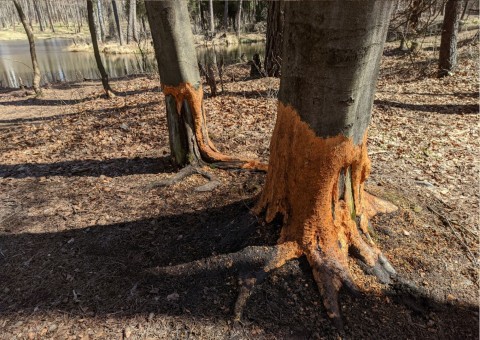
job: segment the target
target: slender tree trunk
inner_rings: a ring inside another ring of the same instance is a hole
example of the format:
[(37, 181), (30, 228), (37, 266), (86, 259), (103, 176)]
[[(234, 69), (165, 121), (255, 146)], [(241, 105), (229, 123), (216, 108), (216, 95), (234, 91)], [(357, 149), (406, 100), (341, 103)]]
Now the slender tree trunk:
[(129, 13), (128, 17), (127, 38), (127, 44), (128, 44), (133, 41), (138, 41), (136, 25), (136, 0), (129, 0)]
[(459, 18), (461, 11), (461, 0), (448, 0), (445, 7), (445, 13), (442, 30), (439, 58), (439, 67), (438, 76), (441, 77), (449, 75), (456, 68), (457, 62), (457, 40), (459, 24)]
[(242, 9), (243, 0), (239, 0), (238, 5), (238, 9), (236, 15), (236, 32), (238, 38), (240, 36), (241, 28)]
[(33, 3), (37, 18), (40, 27), (40, 31), (43, 32), (44, 32), (44, 29), (43, 22), (40, 10), (37, 1), (33, 1)]
[(174, 161), (181, 166), (189, 164), (197, 165), (205, 163), (220, 163), (245, 168), (261, 168), (259, 164), (226, 156), (220, 153), (209, 139), (203, 103), (203, 95), (194, 42), (186, 1), (170, 0), (168, 1), (146, 1), (145, 4), (159, 70), (162, 89), (165, 97), (171, 154)]
[(99, 26), (100, 36), (101, 41), (104, 42), (105, 42), (106, 36), (106, 32), (104, 22), (103, 8), (101, 0), (97, 0), (97, 14)]
[(210, 29), (210, 33), (212, 37), (214, 36), (215, 32), (214, 17), (213, 4), (213, 0), (209, 0), (209, 13)]
[(33, 86), (36, 96), (41, 96), (42, 93), (40, 85), (41, 76), (40, 71), (39, 65), (37, 59), (35, 48), (34, 35), (32, 29), (28, 24), (26, 17), (18, 0), (13, 0), (15, 6), (23, 26), (26, 32), (29, 43), (33, 70)]
[(115, 21), (117, 29), (119, 41), (120, 41), (120, 45), (123, 46), (124, 44), (123, 36), (120, 23), (119, 15), (118, 11), (117, 0), (112, 0), (112, 4), (114, 16)]
[(205, 29), (205, 18), (202, 4), (204, 3), (201, 1), (199, 1), (198, 4), (199, 8), (200, 20), (201, 26), (201, 30), (204, 31)]
[(269, 1), (268, 8), (266, 42), (265, 58), (264, 65), (267, 76), (280, 77), (281, 69), (283, 33), (284, 19), (284, 1)]
[(338, 290), (343, 285), (354, 290), (355, 286), (349, 274), (348, 261), (349, 253), (357, 255), (382, 281), (388, 281), (394, 270), (373, 243), (368, 230), (368, 202), (372, 197), (363, 192), (363, 184), (370, 171), (370, 162), (367, 155), (366, 136), (374, 97), (375, 85), (393, 1), (377, 0), (356, 1), (286, 2), (282, 69), (277, 118), (270, 146), (270, 159), (265, 187), (256, 208), (257, 213), (266, 210), (266, 220), (271, 221), (279, 214), (283, 216), (283, 226), (278, 243), (291, 246), (291, 252), (285, 253), (286, 259), (305, 254), (312, 268), (314, 277), (322, 294), (328, 314), (340, 326), (340, 310), (338, 304)]
[(55, 33), (55, 30), (52, 18), (52, 15), (50, 7), (50, 2), (47, 0), (45, 6), (46, 4), (47, 15), (52, 32)]
[(97, 35), (95, 26), (94, 15), (93, 0), (87, 0), (87, 8), (88, 22), (92, 43), (95, 58), (99, 72), (100, 72), (102, 84), (106, 95), (109, 98), (114, 97), (113, 92), (109, 84), (108, 75), (104, 67), (101, 59), (100, 52), (98, 46)]
[(224, 11), (223, 22), (224, 30), (227, 31), (228, 31), (228, 19), (229, 21), (228, 12), (228, 0), (225, 0), (224, 3)]
[(469, 2), (470, 2), (469, 0), (465, 0), (464, 3), (463, 12), (462, 10), (461, 20), (464, 20), (465, 16), (469, 6)]

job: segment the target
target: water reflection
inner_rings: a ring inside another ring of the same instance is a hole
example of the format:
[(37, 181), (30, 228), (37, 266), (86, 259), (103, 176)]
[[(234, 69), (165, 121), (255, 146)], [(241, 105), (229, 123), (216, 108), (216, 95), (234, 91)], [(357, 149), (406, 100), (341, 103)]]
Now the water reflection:
[[(36, 50), (42, 76), (42, 85), (53, 82), (76, 81), (87, 79), (99, 79), (100, 76), (97, 69), (93, 53), (89, 52), (67, 52), (67, 47), (72, 43), (72, 39), (46, 39), (36, 41)], [(0, 41), (0, 87), (10, 87), (31, 86), (33, 77), (28, 41)], [(114, 55), (102, 55), (102, 60), (110, 77), (115, 78), (133, 74), (156, 72), (157, 67), (153, 55), (148, 55), (145, 61), (138, 55), (128, 54)], [(264, 43), (227, 47), (215, 47), (215, 54), (217, 61), (223, 60), (224, 64), (228, 65), (243, 61), (250, 60), (255, 53), (264, 54)], [(199, 47), (197, 51), (198, 60), (202, 63), (214, 61), (214, 48)]]

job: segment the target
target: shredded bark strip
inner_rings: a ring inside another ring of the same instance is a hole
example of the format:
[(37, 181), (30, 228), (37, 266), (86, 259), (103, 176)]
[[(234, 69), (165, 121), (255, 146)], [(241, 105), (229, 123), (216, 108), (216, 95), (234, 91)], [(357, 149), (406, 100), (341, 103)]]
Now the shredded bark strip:
[(247, 170), (266, 171), (267, 165), (254, 160), (249, 160), (241, 159), (225, 155), (219, 152), (209, 138), (206, 126), (206, 119), (205, 112), (203, 108), (203, 90), (200, 85), (197, 89), (189, 83), (182, 83), (177, 86), (169, 86), (162, 84), (162, 90), (165, 96), (173, 96), (177, 105), (177, 113), (181, 115), (183, 103), (186, 101), (191, 109), (194, 123), (194, 133), (202, 158), (209, 163), (214, 163), (220, 167), (235, 168), (239, 168)]

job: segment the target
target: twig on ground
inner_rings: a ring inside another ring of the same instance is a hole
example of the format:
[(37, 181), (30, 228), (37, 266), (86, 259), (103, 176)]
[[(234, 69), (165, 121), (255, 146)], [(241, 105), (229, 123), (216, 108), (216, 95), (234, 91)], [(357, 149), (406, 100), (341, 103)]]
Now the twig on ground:
[(457, 239), (470, 256), (466, 256), (475, 266), (479, 265), (475, 255), (472, 253), (468, 246), (464, 241), (458, 234), (458, 233), (452, 225), (448, 218), (442, 214), (440, 213), (430, 206), (427, 206), (428, 211), (429, 210), (438, 216), (444, 225), (449, 227), (453, 234)]

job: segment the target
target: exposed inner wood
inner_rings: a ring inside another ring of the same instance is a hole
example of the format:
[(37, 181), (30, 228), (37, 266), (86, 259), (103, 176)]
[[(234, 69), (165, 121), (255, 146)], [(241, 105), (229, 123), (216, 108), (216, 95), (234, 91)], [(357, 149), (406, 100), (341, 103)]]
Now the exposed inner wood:
[[(355, 145), (352, 139), (341, 135), (326, 138), (318, 137), (308, 124), (302, 121), (294, 109), (279, 102), (277, 122), (273, 133), (269, 166), (265, 188), (255, 209), (256, 214), (266, 210), (266, 221), (270, 222), (280, 213), (283, 217), (283, 224), (279, 244), (295, 245), (290, 253), (283, 251), (286, 257), (291, 258), (291, 252), (298, 255), (298, 248), (306, 256), (313, 269), (315, 279), (324, 298), (324, 303), (331, 318), (339, 318), (337, 295), (341, 285), (355, 291), (355, 286), (350, 278), (348, 263), (349, 250), (359, 258), (383, 281), (387, 281), (394, 270), (372, 241), (368, 233), (368, 215), (376, 212), (376, 207), (368, 202), (378, 203), (378, 209), (384, 213), (395, 207), (382, 205), (370, 195), (366, 196), (364, 192), (364, 183), (370, 172), (370, 163), (367, 153), (366, 132), (361, 145)], [(286, 261), (276, 260), (280, 266)]]
[(162, 85), (162, 89), (165, 96), (172, 96), (175, 100), (177, 108), (177, 114), (182, 114), (182, 106), (186, 103), (190, 109), (193, 121), (194, 136), (203, 161), (210, 163), (219, 163), (219, 166), (223, 165), (249, 170), (267, 171), (267, 165), (257, 161), (238, 158), (225, 155), (219, 152), (209, 138), (206, 126), (206, 118), (203, 106), (203, 91), (201, 85), (197, 89), (189, 83), (182, 83), (177, 86), (172, 86)]

